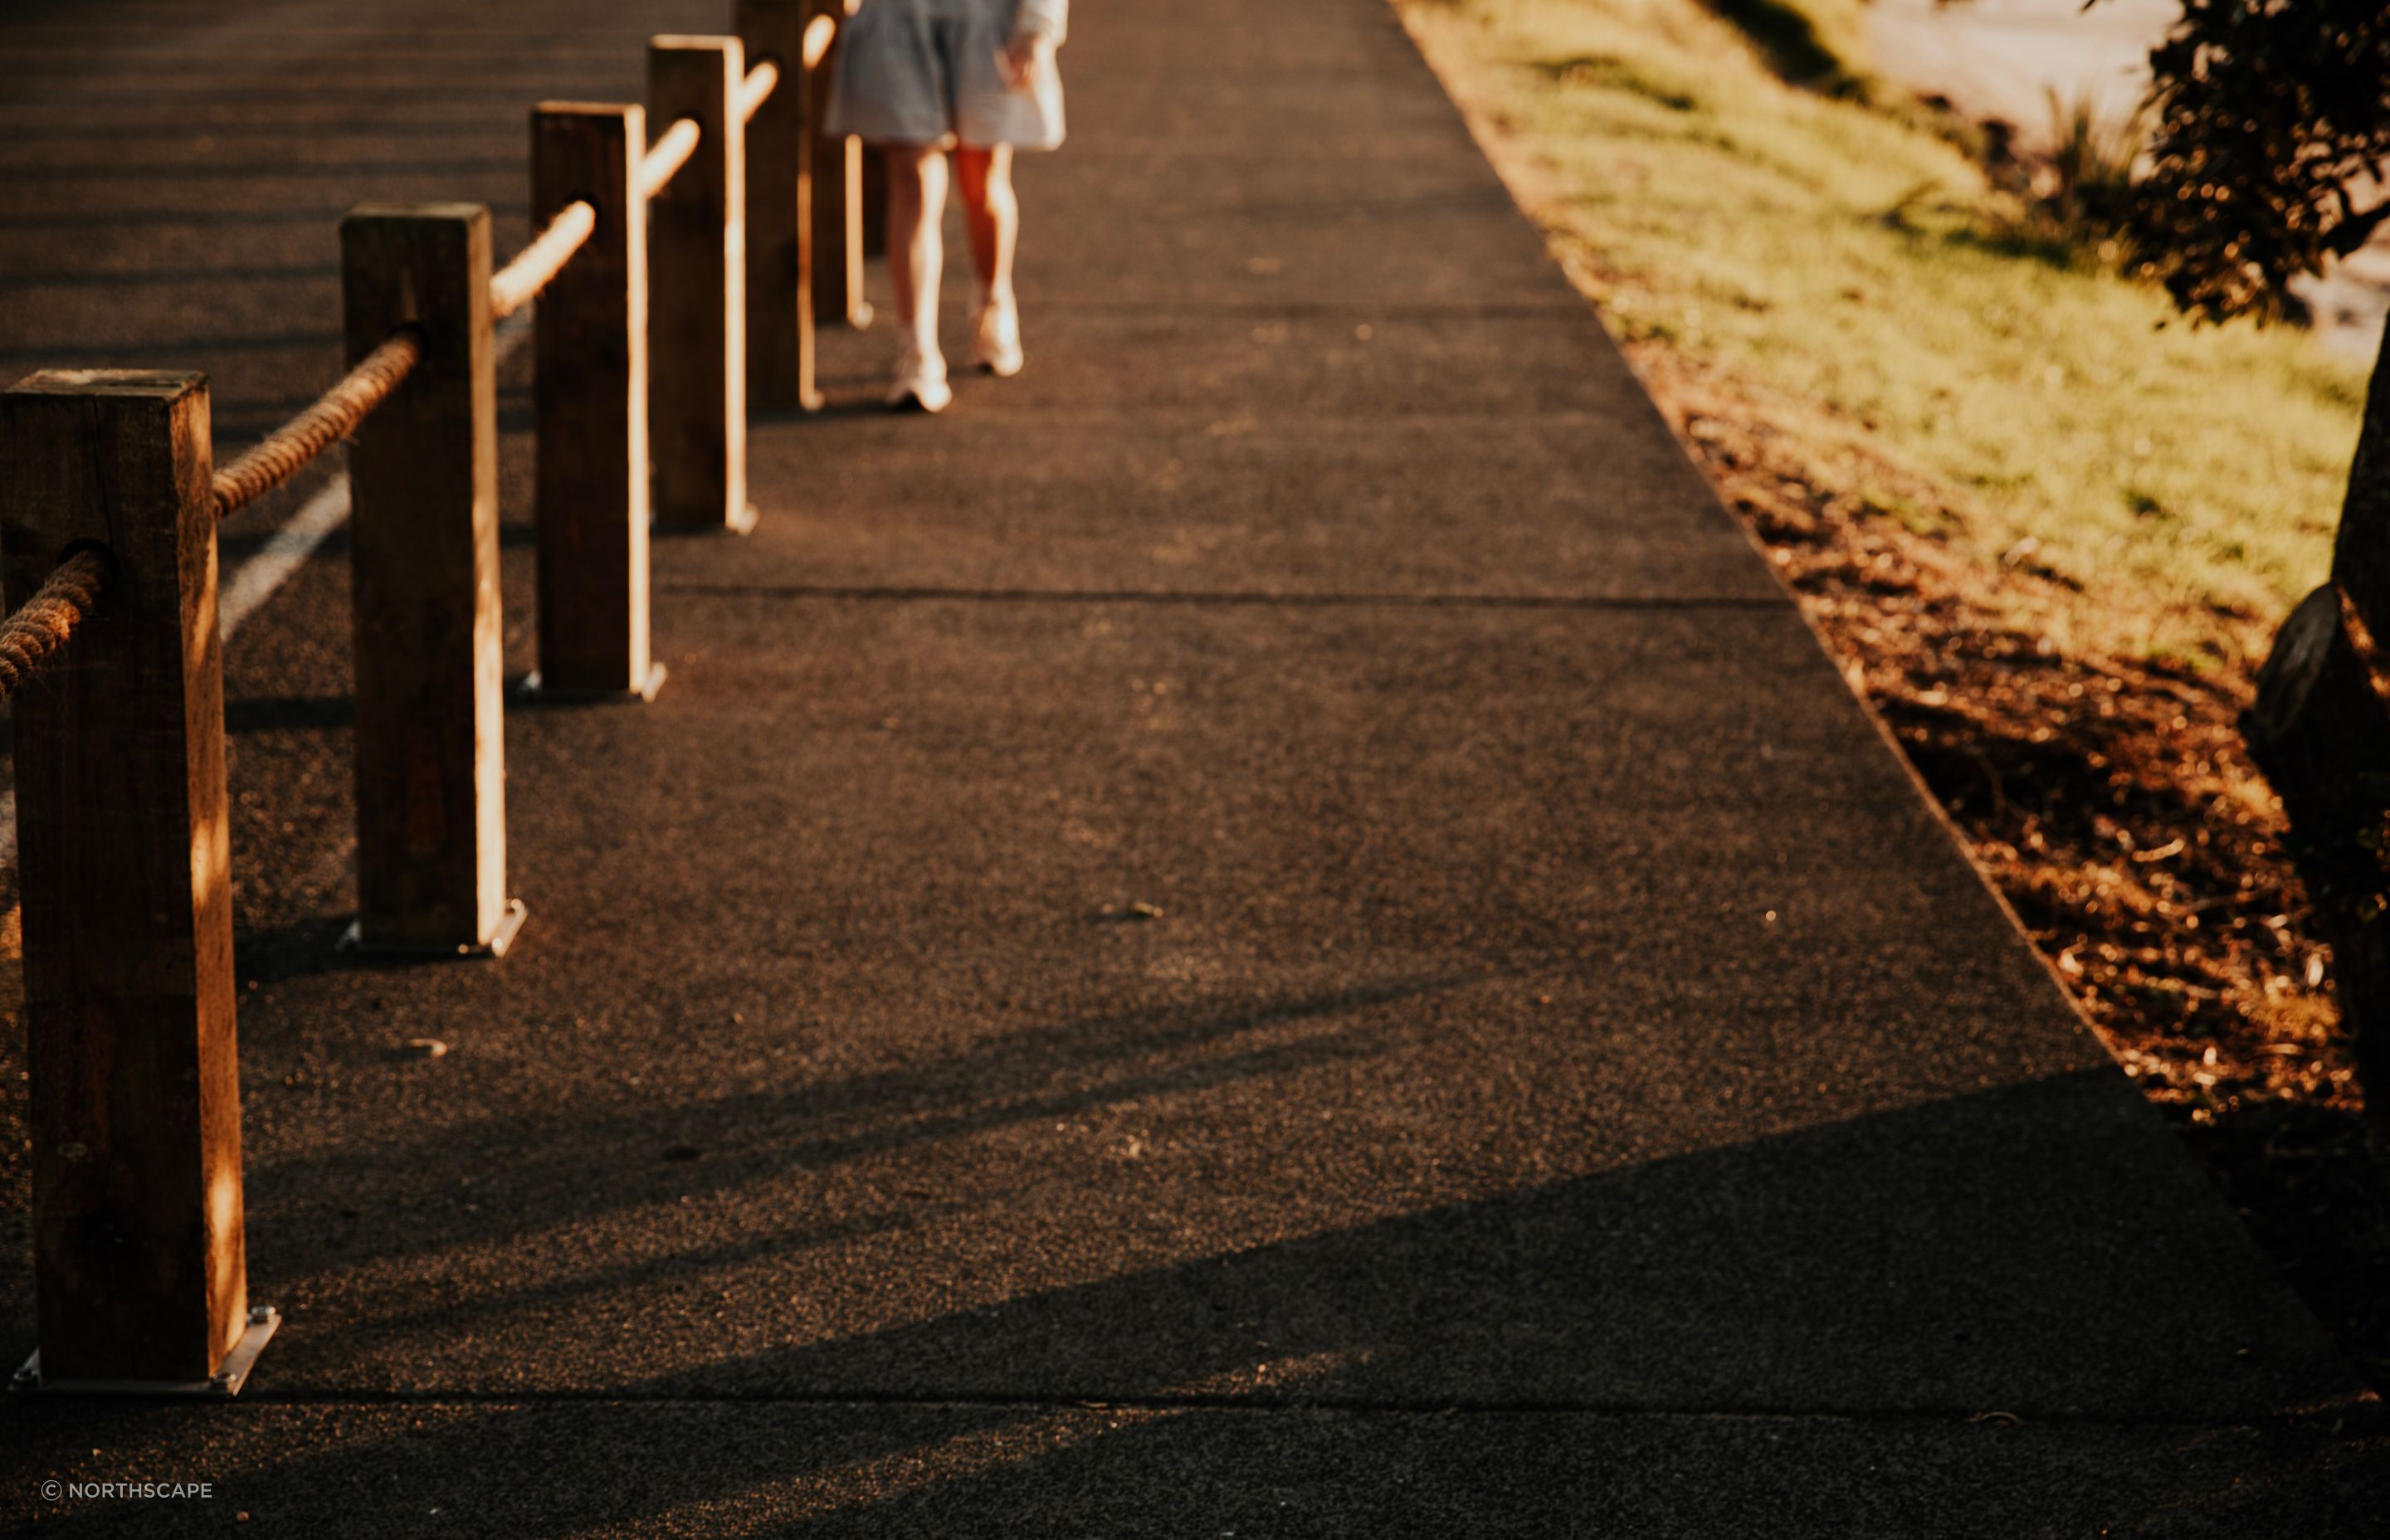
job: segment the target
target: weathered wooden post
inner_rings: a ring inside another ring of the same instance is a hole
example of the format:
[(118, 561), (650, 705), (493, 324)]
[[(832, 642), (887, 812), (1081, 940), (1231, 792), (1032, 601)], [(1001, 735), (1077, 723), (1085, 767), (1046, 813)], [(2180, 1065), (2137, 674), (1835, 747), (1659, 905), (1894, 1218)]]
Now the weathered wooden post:
[(639, 106), (548, 102), (533, 113), (533, 223), (541, 228), (574, 201), (586, 201), (594, 211), (594, 232), (542, 293), (535, 317), (534, 373), (539, 669), (525, 684), (531, 693), (554, 697), (652, 699), (666, 673), (651, 657), (649, 640), (647, 250), (645, 202), (636, 183), (637, 162), (646, 146), (645, 114)]
[(366, 949), (502, 956), (520, 929), (524, 908), (507, 897), (495, 360), (490, 289), (493, 244), (489, 212), (480, 205), (361, 206), (342, 223), (346, 347), (353, 363), (400, 328), (414, 332), (422, 354), (404, 381), (356, 430), (350, 454), (359, 917), (353, 939)]
[(208, 399), (202, 377), (178, 373), (49, 370), (0, 393), (0, 578), (10, 595), (31, 595), (62, 557), (80, 547), (103, 546), (114, 566), (98, 612), (13, 708), (30, 1087), (38, 1354), (21, 1377), (45, 1387), (228, 1394), (237, 1392), (277, 1318), (247, 1303), (216, 545)]
[(650, 40), (649, 111), (653, 123), (693, 122), (700, 135), (694, 151), (650, 204), (650, 442), (654, 461), (653, 495), (660, 527), (750, 532), (755, 521), (746, 485), (745, 157), (739, 96), (745, 79), (742, 46), (736, 37), (664, 35)]
[(813, 129), (822, 83), (803, 60), (812, 0), (739, 0), (735, 22), (750, 68), (770, 65), (777, 76), (772, 93), (755, 105), (746, 123), (747, 354), (749, 400), (758, 409), (781, 412), (818, 410), (822, 400), (816, 386), (816, 345), (812, 272)]
[(858, 218), (861, 230), (861, 248), (864, 258), (885, 257), (889, 190), (886, 160), (880, 155), (867, 150), (862, 154)]
[(864, 150), (860, 139), (819, 133), (847, 22), (859, 9), (859, 0), (808, 0), (811, 15), (828, 16), (838, 28), (816, 72), (816, 87), (807, 97), (808, 119), (814, 126), (814, 167), (812, 190), (814, 307), (816, 317), (842, 318), (856, 328), (867, 327), (874, 313), (866, 297), (864, 256)]

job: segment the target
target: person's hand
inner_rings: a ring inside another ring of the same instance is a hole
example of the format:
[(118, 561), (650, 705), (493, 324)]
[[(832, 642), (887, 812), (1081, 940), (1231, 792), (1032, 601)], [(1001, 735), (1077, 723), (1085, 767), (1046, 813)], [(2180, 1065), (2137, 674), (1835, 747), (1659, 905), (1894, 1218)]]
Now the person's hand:
[(1016, 91), (1028, 89), (1041, 69), (1050, 65), (1056, 51), (1052, 38), (1040, 33), (1025, 32), (1015, 34), (1009, 45), (996, 54), (999, 70), (1009, 86)]

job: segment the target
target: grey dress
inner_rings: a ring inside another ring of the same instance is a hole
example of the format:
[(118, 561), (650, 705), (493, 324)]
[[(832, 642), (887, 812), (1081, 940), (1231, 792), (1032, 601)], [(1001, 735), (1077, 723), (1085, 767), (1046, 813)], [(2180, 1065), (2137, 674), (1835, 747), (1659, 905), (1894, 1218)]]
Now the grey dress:
[(1063, 142), (1065, 126), (1060, 73), (1047, 61), (1021, 89), (1005, 81), (997, 55), (1019, 32), (1044, 35), (1059, 45), (1066, 35), (1068, 0), (865, 0), (842, 43), (826, 122), (828, 132), (889, 144), (1053, 149)]

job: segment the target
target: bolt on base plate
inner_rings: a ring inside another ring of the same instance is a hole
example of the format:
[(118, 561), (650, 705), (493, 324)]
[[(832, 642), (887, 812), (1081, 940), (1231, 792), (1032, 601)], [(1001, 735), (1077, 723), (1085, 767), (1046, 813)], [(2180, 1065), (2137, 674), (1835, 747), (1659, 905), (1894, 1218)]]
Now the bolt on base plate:
[(456, 957), (496, 960), (506, 956), (527, 920), (527, 909), (522, 900), (511, 900), (488, 941), (477, 944), (460, 943), (451, 946), (367, 941), (363, 935), (361, 920), (352, 921), (336, 944), (336, 951), (367, 957), (418, 958)]
[(153, 1396), (229, 1399), (239, 1393), (264, 1346), (281, 1323), (280, 1312), (271, 1306), (254, 1306), (249, 1313), (247, 1326), (214, 1374), (201, 1381), (46, 1379), (40, 1370), (40, 1353), (38, 1348), (16, 1372), (10, 1389), (19, 1393)]
[(636, 687), (628, 689), (580, 689), (550, 687), (544, 683), (541, 672), (535, 670), (523, 676), (511, 692), (520, 700), (527, 702), (584, 703), (653, 701), (669, 674), (662, 662), (651, 662), (648, 673)]

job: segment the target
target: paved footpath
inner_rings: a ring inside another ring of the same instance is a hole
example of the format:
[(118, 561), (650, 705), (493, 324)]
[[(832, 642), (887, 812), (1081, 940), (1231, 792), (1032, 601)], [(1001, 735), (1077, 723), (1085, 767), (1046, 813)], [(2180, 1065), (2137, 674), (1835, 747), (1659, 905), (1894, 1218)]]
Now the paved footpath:
[[(1379, 0), (1096, 0), (1069, 47), (1073, 143), (1025, 170), (1028, 375), (964, 386), (945, 418), (868, 412), (888, 336), (833, 339), (830, 414), (761, 429), (756, 534), (659, 544), (656, 621), (672, 683), (651, 707), (518, 711), (508, 720), (514, 879), (533, 918), (499, 966), (354, 967), (331, 956), (348, 889), (346, 573), (337, 540), (250, 619), (230, 649), (252, 1290), (289, 1319), (238, 1404), (0, 1407), (0, 1531), (381, 1535), (1359, 1536), (2358, 1535), (2390, 1508), (2390, 1431), (2328, 1341), (2064, 1002), (1548, 259)], [(522, 236), (521, 109), (534, 96), (636, 94), (640, 33), (722, 26), (727, 0), (24, 1), (0, 19), (0, 363), (202, 364), (217, 371), (232, 442), (331, 375), (336, 216), (362, 197), (483, 197)], [(526, 404), (518, 359), (507, 399), (510, 659), (530, 666)], [(211, 1481), (208, 1501), (45, 1501), (46, 1480)], [(18, 1268), (0, 1274), (0, 1347), (29, 1347), (31, 1305)], [(12, 1147), (0, 1238), (25, 1245), (23, 1157)], [(228, 534), (241, 558), (309, 488)]]

